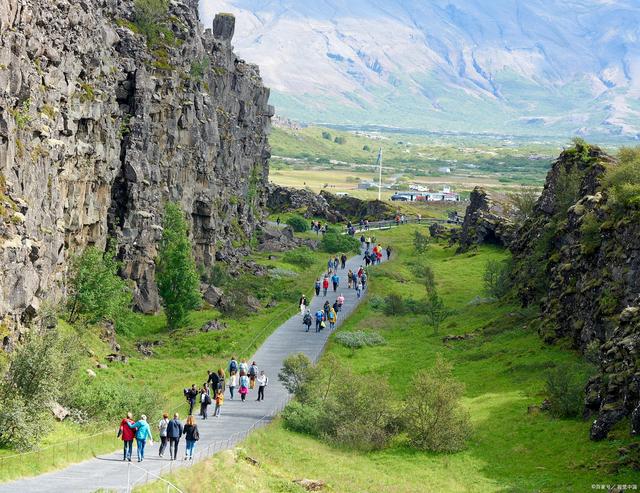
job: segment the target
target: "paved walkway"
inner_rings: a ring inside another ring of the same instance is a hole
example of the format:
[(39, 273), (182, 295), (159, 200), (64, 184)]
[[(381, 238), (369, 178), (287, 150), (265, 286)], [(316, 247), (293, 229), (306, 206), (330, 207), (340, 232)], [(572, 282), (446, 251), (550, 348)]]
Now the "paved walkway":
[[(283, 361), (290, 353), (305, 352), (314, 362), (318, 360), (331, 333), (328, 328), (319, 333), (315, 333), (313, 324), (310, 333), (305, 332), (301, 315), (297, 314), (283, 324), (265, 341), (252, 358), (270, 379), (265, 392), (266, 401), (256, 402), (257, 389), (250, 391), (244, 403), (238, 399), (230, 400), (227, 391), (220, 418), (198, 419), (201, 439), (197, 444), (195, 462), (208, 457), (218, 451), (232, 447), (257, 427), (267, 424), (286, 404), (290, 397), (279, 381), (277, 376)], [(145, 462), (135, 463), (135, 444), (134, 449), (134, 463), (122, 462), (122, 451), (101, 456), (49, 473), (32, 478), (0, 484), (0, 493), (79, 493), (101, 491), (128, 492), (129, 488), (154, 479), (172, 469), (186, 465), (183, 460), (171, 461), (158, 457), (158, 445), (155, 441), (153, 448), (147, 445)], [(312, 298), (310, 307), (312, 313), (321, 308), (326, 298), (332, 303), (341, 292), (345, 297), (345, 305), (338, 319), (338, 325), (352, 312), (359, 302), (353, 289), (346, 289), (346, 275), (349, 268), (356, 272), (361, 263), (361, 256), (350, 258), (344, 270), (339, 270), (341, 286), (334, 295), (331, 286), (327, 298), (320, 296)], [(158, 439), (156, 424), (151, 422), (154, 438)], [(179, 455), (184, 454), (185, 442), (181, 439)], [(310, 278), (311, 285), (316, 280)]]

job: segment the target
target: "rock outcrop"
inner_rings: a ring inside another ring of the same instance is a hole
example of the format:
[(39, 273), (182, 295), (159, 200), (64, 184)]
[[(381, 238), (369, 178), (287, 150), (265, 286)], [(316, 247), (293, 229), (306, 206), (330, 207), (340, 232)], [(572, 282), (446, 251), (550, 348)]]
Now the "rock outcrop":
[(160, 306), (154, 279), (154, 259), (161, 230), (163, 203), (177, 200), (190, 217), (191, 234), (197, 261), (207, 266), (232, 247), (232, 241), (249, 240), (261, 218), (266, 201), (269, 149), (266, 136), (273, 110), (268, 104), (269, 91), (262, 85), (258, 68), (239, 59), (232, 51), (231, 40), (234, 30), (234, 17), (218, 14), (211, 29), (203, 29), (198, 19), (198, 0), (171, 0), (168, 12), (157, 15), (152, 32), (146, 35), (137, 20), (133, 0), (58, 0), (52, 3), (35, 0), (0, 0), (0, 325), (5, 347), (13, 337), (6, 328), (27, 324), (43, 302), (62, 296), (68, 258), (91, 244), (103, 249), (111, 238), (123, 263), (122, 275), (133, 282), (138, 309), (151, 313)]
[(543, 321), (540, 332), (546, 342), (568, 340), (576, 348), (598, 361), (599, 374), (590, 380), (586, 389), (586, 412), (595, 416), (590, 435), (595, 440), (605, 438), (612, 426), (625, 416), (640, 416), (640, 217), (636, 210), (621, 211), (612, 206), (608, 191), (602, 184), (602, 177), (608, 168), (616, 165), (615, 160), (597, 147), (579, 143), (575, 147), (564, 151), (549, 172), (544, 190), (536, 206), (535, 214), (519, 229), (511, 246), (515, 262), (515, 278), (523, 304), (540, 303)]
[(368, 201), (349, 196), (338, 196), (323, 190), (319, 195), (309, 190), (284, 187), (270, 183), (269, 188), (267, 207), (274, 213), (296, 210), (308, 218), (315, 217), (323, 218), (331, 223), (344, 222), (348, 220), (357, 221), (361, 219), (376, 220), (390, 219), (396, 216), (395, 210), (388, 204), (382, 201), (374, 200)]
[(505, 200), (499, 201), (480, 187), (475, 187), (470, 196), (470, 202), (467, 207), (462, 227), (455, 237), (459, 244), (458, 252), (467, 252), (473, 245), (484, 244), (495, 244), (506, 246), (510, 243), (515, 227), (513, 219), (514, 214), (513, 207)]

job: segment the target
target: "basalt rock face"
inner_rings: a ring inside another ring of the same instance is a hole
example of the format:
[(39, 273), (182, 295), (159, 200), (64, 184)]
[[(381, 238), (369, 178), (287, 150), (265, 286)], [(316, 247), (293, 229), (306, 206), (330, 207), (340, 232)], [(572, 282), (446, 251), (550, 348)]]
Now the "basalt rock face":
[[(591, 439), (603, 439), (615, 423), (626, 416), (640, 417), (640, 219), (637, 211), (627, 211), (623, 214), (611, 206), (608, 190), (602, 185), (602, 178), (607, 168), (616, 165), (615, 160), (595, 146), (580, 146), (562, 153), (549, 172), (543, 193), (538, 201), (535, 214), (519, 229), (511, 248), (515, 262), (515, 277), (523, 303), (539, 303), (542, 311), (541, 336), (549, 343), (564, 339), (598, 363), (600, 373), (589, 380), (586, 389), (586, 414), (595, 416), (591, 430)], [(636, 423), (636, 432), (640, 432), (640, 423)]]
[(54, 301), (63, 295), (68, 258), (90, 244), (104, 249), (111, 237), (124, 264), (122, 275), (133, 281), (138, 309), (153, 313), (160, 305), (154, 279), (154, 260), (161, 229), (163, 206), (166, 201), (178, 201), (190, 218), (190, 231), (198, 263), (212, 264), (217, 253), (231, 251), (232, 242), (250, 238), (266, 204), (269, 149), (266, 138), (273, 110), (268, 104), (269, 91), (263, 87), (257, 67), (235, 57), (230, 44), (234, 29), (233, 16), (218, 15), (211, 29), (204, 30), (199, 21), (197, 0), (172, 0), (162, 22), (167, 27), (152, 46), (136, 28), (133, 0), (0, 0), (0, 321), (6, 347), (16, 336), (6, 328), (26, 325), (44, 301)]
[(472, 246), (480, 244), (495, 244), (506, 246), (510, 243), (515, 228), (513, 220), (513, 208), (504, 201), (498, 201), (480, 187), (475, 187), (470, 196), (470, 202), (467, 208), (461, 229), (455, 236), (455, 240), (459, 242), (458, 252), (467, 252)]
[(326, 201), (330, 209), (352, 220), (356, 220), (366, 219), (372, 221), (391, 219), (395, 217), (396, 213), (393, 207), (383, 201), (377, 200), (363, 200), (356, 197), (348, 196), (339, 196), (322, 190), (320, 194)]

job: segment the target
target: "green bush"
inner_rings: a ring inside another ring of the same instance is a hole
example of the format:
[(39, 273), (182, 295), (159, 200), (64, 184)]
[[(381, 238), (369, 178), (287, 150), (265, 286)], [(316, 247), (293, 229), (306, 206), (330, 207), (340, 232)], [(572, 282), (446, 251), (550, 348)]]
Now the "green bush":
[(308, 267), (313, 265), (315, 259), (313, 253), (306, 247), (300, 247), (293, 250), (289, 251), (284, 254), (282, 259), (284, 262), (302, 267)]
[(355, 238), (349, 235), (343, 234), (334, 229), (329, 229), (325, 234), (321, 242), (322, 249), (326, 252), (334, 254), (342, 252), (347, 253), (360, 253), (360, 242)]
[(465, 386), (453, 377), (451, 364), (446, 361), (439, 355), (432, 369), (420, 371), (413, 377), (411, 388), (419, 390), (411, 393), (406, 399), (403, 412), (404, 428), (412, 446), (418, 449), (436, 452), (456, 452), (464, 449), (471, 434), (470, 418), (468, 412), (462, 408), (460, 403)]
[(583, 216), (580, 228), (581, 237), (580, 239), (582, 254), (590, 255), (596, 252), (600, 247), (602, 240), (600, 232), (600, 224), (596, 216), (592, 211)]
[(619, 213), (623, 213), (625, 208), (636, 208), (640, 207), (640, 147), (634, 148), (622, 148), (618, 154), (619, 165), (609, 169), (605, 177), (604, 184), (610, 191), (611, 197), (611, 201)]
[(421, 232), (416, 230), (414, 234), (414, 238), (413, 243), (415, 252), (419, 254), (423, 253), (427, 250), (429, 242), (429, 237)]
[(483, 275), (484, 289), (486, 294), (490, 296), (498, 299), (502, 298), (508, 294), (512, 287), (511, 275), (512, 267), (512, 263), (509, 261), (505, 261), (489, 260), (486, 265), (484, 274)]
[(385, 301), (383, 307), (383, 312), (388, 316), (400, 316), (406, 314), (407, 310), (406, 304), (401, 296), (396, 293), (391, 293), (385, 297)]
[(287, 219), (286, 224), (290, 226), (295, 232), (301, 233), (306, 232), (309, 228), (309, 222), (303, 217), (299, 215), (293, 215)]
[(182, 209), (176, 203), (168, 203), (165, 207), (163, 222), (163, 231), (157, 259), (156, 278), (159, 292), (165, 311), (169, 328), (175, 329), (183, 325), (190, 311), (200, 307), (202, 298), (199, 288), (200, 284), (191, 248), (186, 221)]
[(579, 417), (583, 411), (584, 399), (584, 390), (585, 378), (572, 367), (568, 365), (562, 365), (551, 370), (548, 374), (546, 380), (546, 390), (550, 403), (550, 410), (553, 416), (564, 418), (570, 418)]
[(102, 320), (110, 320), (115, 322), (118, 329), (124, 328), (125, 315), (129, 313), (132, 302), (132, 294), (125, 281), (117, 275), (121, 264), (115, 259), (115, 252), (113, 248), (104, 253), (93, 247), (88, 247), (81, 255), (72, 259), (67, 283), (69, 296), (68, 300), (69, 316), (69, 321), (74, 322), (81, 315), (86, 317), (91, 324)]
[(339, 332), (335, 337), (336, 342), (350, 349), (355, 349), (370, 346), (382, 345), (386, 344), (386, 340), (380, 335), (374, 332), (356, 331), (351, 331), (349, 332)]
[(286, 429), (300, 433), (308, 434), (314, 436), (318, 436), (322, 433), (319, 428), (323, 411), (319, 404), (315, 402), (311, 404), (304, 404), (297, 400), (292, 400), (287, 406), (282, 413), (283, 422)]
[(37, 445), (45, 434), (50, 431), (52, 420), (47, 404), (53, 401), (58, 401), (66, 395), (67, 386), (73, 385), (78, 356), (75, 351), (76, 345), (70, 338), (62, 337), (55, 328), (43, 330), (32, 328), (23, 341), (10, 356), (8, 369), (0, 383), (0, 445), (23, 449), (29, 449)]
[(140, 33), (146, 37), (149, 46), (155, 46), (164, 38), (172, 38), (173, 34), (165, 25), (168, 14), (169, 0), (135, 0), (134, 11), (134, 23)]
[(114, 421), (130, 410), (136, 417), (144, 413), (150, 418), (158, 415), (161, 409), (161, 402), (159, 396), (152, 391), (148, 386), (109, 382), (110, 381), (98, 381), (87, 377), (69, 390), (64, 402), (69, 407), (83, 411), (91, 418), (103, 421)]
[(279, 380), (288, 391), (289, 393), (294, 394), (300, 399), (302, 390), (305, 383), (313, 379), (316, 374), (316, 368), (308, 357), (303, 353), (289, 355), (283, 362), (283, 366), (278, 375)]

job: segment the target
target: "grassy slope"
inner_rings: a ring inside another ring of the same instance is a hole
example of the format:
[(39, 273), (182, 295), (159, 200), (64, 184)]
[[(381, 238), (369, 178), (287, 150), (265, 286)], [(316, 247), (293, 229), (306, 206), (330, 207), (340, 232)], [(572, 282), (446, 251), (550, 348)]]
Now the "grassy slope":
[[(330, 491), (404, 492), (563, 491), (589, 491), (593, 483), (639, 483), (640, 474), (623, 469), (615, 475), (602, 464), (616, 460), (618, 447), (627, 441), (626, 432), (621, 426), (607, 442), (594, 443), (588, 440), (589, 423), (578, 420), (556, 420), (544, 414), (528, 414), (527, 406), (542, 402), (546, 370), (562, 362), (574, 364), (577, 371), (589, 372), (587, 365), (574, 353), (556, 346), (545, 346), (537, 336), (533, 316), (510, 304), (492, 303), (468, 305), (469, 301), (482, 293), (482, 274), (486, 260), (504, 258), (505, 252), (484, 246), (478, 252), (460, 256), (441, 245), (434, 245), (425, 255), (435, 272), (441, 294), (457, 313), (445, 323), (441, 333), (459, 334), (483, 328), (485, 333), (472, 340), (446, 344), (418, 319), (411, 317), (387, 318), (364, 303), (340, 330), (364, 329), (380, 331), (389, 342), (386, 346), (362, 349), (352, 356), (343, 348), (331, 343), (328, 349), (357, 371), (372, 376), (382, 375), (389, 379), (398, 397), (419, 389), (409, 389), (412, 372), (430, 366), (437, 352), (454, 362), (456, 376), (466, 384), (465, 404), (471, 412), (475, 432), (467, 450), (457, 454), (443, 455), (416, 452), (404, 447), (401, 440), (389, 450), (365, 454), (330, 447), (317, 440), (284, 430), (280, 422), (254, 434), (245, 442), (239, 458), (228, 452), (169, 478), (186, 492), (219, 491), (303, 491), (291, 485), (291, 479), (303, 477), (322, 479), (328, 482)], [(407, 264), (413, 255), (409, 246), (412, 227), (377, 235), (393, 243), (402, 258), (383, 266), (373, 274), (370, 295), (384, 295), (392, 290), (413, 297), (421, 296), (423, 288), (414, 282)], [(240, 458), (244, 451), (261, 462), (260, 468), (253, 467)], [(164, 491), (162, 486), (151, 484), (140, 491)]]
[[(124, 382), (129, 386), (149, 386), (161, 395), (168, 412), (186, 406), (181, 389), (194, 383), (201, 384), (206, 378), (206, 370), (225, 366), (231, 354), (248, 358), (268, 335), (281, 323), (297, 310), (297, 294), (295, 299), (280, 301), (276, 307), (263, 309), (258, 313), (238, 319), (222, 317), (217, 310), (207, 309), (192, 313), (186, 327), (172, 333), (168, 333), (164, 316), (137, 316), (132, 333), (118, 338), (122, 353), (130, 357), (128, 363), (108, 363), (108, 369), (96, 370), (98, 383)], [(120, 446), (120, 441), (114, 437), (117, 423), (97, 423), (81, 426), (65, 422), (55, 424), (49, 435), (44, 438), (39, 451), (15, 457), (16, 451), (0, 449), (0, 481), (36, 474), (113, 450)], [(83, 374), (86, 368), (95, 368), (96, 360), (104, 362), (104, 357), (113, 351), (98, 336), (100, 330), (93, 328), (74, 328), (63, 322), (59, 324), (64, 332), (77, 334), (82, 356), (78, 366)], [(313, 286), (308, 277), (307, 272), (321, 272), (326, 262), (325, 254), (317, 252), (315, 264), (305, 269), (282, 262), (280, 253), (277, 260), (269, 260), (267, 254), (255, 255), (256, 260), (264, 265), (294, 272), (295, 276), (283, 282), (274, 281), (274, 290), (289, 286), (310, 296)], [(153, 347), (154, 357), (144, 358), (135, 348), (136, 341), (162, 341), (162, 346)], [(205, 333), (199, 329), (211, 319), (222, 319), (228, 324), (228, 328), (222, 331)], [(154, 419), (164, 410), (156, 409), (146, 413)], [(86, 438), (102, 432), (98, 437)], [(89, 357), (89, 351), (96, 355)]]

